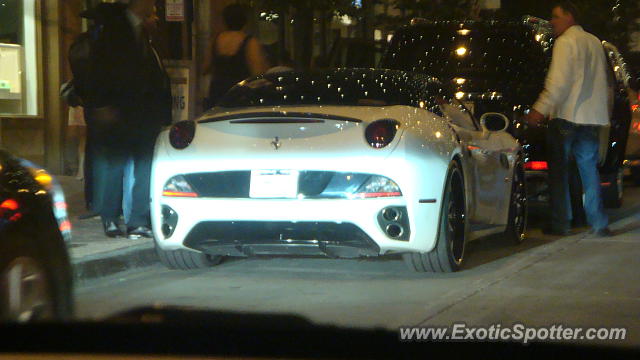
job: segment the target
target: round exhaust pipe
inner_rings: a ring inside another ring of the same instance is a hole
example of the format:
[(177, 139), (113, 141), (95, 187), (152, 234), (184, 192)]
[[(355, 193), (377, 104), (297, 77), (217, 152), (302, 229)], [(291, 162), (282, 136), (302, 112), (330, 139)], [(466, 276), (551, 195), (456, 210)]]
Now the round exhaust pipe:
[(163, 205), (161, 212), (162, 216), (161, 221), (161, 231), (165, 238), (170, 238), (176, 228), (178, 220), (178, 216), (177, 212), (167, 205)]
[(382, 215), (385, 220), (390, 221), (398, 221), (400, 218), (401, 214), (397, 209), (392, 207), (388, 207), (383, 210)]
[(165, 237), (169, 237), (173, 232), (173, 230), (174, 230), (172, 226), (166, 223), (163, 223), (161, 228), (162, 230), (162, 232)]
[(404, 232), (404, 228), (400, 225), (396, 223), (393, 223), (386, 226), (385, 230), (388, 236), (392, 238), (398, 238), (402, 236)]

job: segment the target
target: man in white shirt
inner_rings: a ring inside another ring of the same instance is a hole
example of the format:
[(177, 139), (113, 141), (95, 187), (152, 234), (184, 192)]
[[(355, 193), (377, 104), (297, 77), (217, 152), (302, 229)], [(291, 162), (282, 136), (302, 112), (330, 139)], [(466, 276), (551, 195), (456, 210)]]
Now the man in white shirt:
[(575, 6), (570, 1), (562, 1), (553, 7), (551, 20), (556, 38), (550, 67), (545, 82), (545, 88), (532, 108), (526, 119), (531, 126), (539, 126), (548, 116), (552, 119), (549, 124), (548, 137), (549, 180), (552, 212), (551, 226), (545, 232), (558, 235), (569, 235), (572, 218), (567, 166), (571, 155), (575, 158), (582, 182), (585, 195), (584, 207), (588, 223), (592, 227), (591, 237), (611, 236), (608, 226), (608, 219), (603, 209), (598, 168), (599, 156), (599, 134), (601, 127), (609, 124), (609, 102), (608, 65), (602, 45), (599, 39), (584, 30), (577, 22), (578, 14)]

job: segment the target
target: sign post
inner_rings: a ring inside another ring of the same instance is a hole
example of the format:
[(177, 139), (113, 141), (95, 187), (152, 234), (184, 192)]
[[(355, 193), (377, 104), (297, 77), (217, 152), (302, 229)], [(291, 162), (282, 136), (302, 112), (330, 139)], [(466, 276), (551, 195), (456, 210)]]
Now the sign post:
[(185, 18), (185, 11), (184, 0), (166, 0), (165, 7), (166, 11), (166, 15), (165, 17), (167, 22), (183, 22)]
[(190, 90), (190, 68), (188, 65), (174, 64), (170, 64), (165, 67), (171, 81), (172, 101), (172, 118), (174, 122), (190, 119), (190, 96), (189, 98)]

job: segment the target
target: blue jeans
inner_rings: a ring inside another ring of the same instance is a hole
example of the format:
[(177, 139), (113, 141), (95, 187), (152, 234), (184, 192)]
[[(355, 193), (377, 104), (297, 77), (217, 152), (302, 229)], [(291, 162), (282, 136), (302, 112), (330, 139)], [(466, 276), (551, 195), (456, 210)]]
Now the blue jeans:
[(551, 225), (553, 230), (565, 230), (569, 229), (573, 217), (569, 189), (569, 158), (574, 157), (580, 176), (584, 193), (584, 207), (588, 223), (595, 230), (599, 230), (608, 226), (608, 218), (603, 209), (600, 181), (600, 176), (598, 171), (599, 153), (599, 126), (580, 125), (561, 119), (554, 119), (550, 122), (547, 134), (549, 166), (549, 180), (551, 203)]
[(132, 194), (134, 183), (134, 166), (133, 159), (128, 159), (124, 169), (123, 190), (123, 199), (122, 208), (125, 225), (130, 223), (132, 204)]

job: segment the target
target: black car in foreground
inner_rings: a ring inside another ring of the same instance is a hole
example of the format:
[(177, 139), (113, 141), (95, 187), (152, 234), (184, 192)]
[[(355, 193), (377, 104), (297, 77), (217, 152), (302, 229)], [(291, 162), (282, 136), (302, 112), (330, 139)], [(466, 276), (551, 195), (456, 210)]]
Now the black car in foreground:
[[(525, 167), (527, 171), (529, 200), (546, 202), (548, 198), (546, 181), (547, 159), (545, 140), (546, 129), (529, 127), (521, 120), (543, 89), (545, 77), (550, 63), (553, 43), (552, 30), (545, 20), (527, 16), (521, 22), (489, 21), (417, 21), (396, 31), (380, 63), (380, 67), (432, 74), (456, 88), (456, 95), (477, 117), (487, 112), (501, 112), (511, 117), (510, 132), (523, 143), (527, 157)], [(611, 44), (603, 42), (603, 48), (607, 53), (611, 67), (612, 84), (617, 84), (613, 90), (614, 106), (609, 128), (605, 128), (601, 135), (601, 158), (600, 171), (605, 207), (620, 207), (622, 198), (623, 163), (631, 116), (627, 89), (624, 85), (624, 71), (619, 54), (613, 55)], [(581, 197), (578, 183), (573, 186), (576, 199)]]
[(53, 177), (43, 169), (25, 160), (17, 158), (0, 149), (0, 321), (19, 322), (28, 322), (40, 320), (66, 320), (72, 315), (72, 272), (67, 247), (70, 240), (70, 224), (67, 216), (65, 199), (62, 190)]

